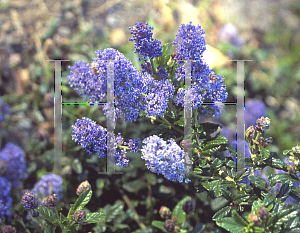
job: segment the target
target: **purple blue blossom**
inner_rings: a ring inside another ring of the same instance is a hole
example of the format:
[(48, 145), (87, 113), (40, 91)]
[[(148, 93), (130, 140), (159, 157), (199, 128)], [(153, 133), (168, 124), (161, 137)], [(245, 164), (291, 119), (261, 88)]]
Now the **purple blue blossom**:
[(179, 28), (178, 33), (175, 38), (173, 42), (173, 47), (175, 47), (175, 54), (174, 60), (202, 60), (203, 52), (206, 50), (205, 33), (201, 26), (199, 25), (192, 25), (191, 21), (190, 24), (184, 25), (186, 24), (181, 24)]
[(0, 218), (2, 218), (3, 219), (5, 215), (9, 217), (11, 216), (9, 209), (12, 205), (12, 198), (10, 197), (11, 191), (11, 185), (7, 179), (3, 177), (0, 177)]
[(152, 117), (160, 116), (158, 115), (163, 116), (166, 109), (168, 105), (168, 99), (173, 97), (174, 91), (174, 86), (167, 80), (163, 80), (157, 81), (153, 79), (150, 75), (146, 75), (143, 81), (144, 81), (144, 84), (143, 93), (147, 94), (144, 97), (145, 104), (144, 109), (145, 107), (145, 113), (149, 116), (154, 116)]
[(177, 180), (181, 183), (185, 177), (186, 183), (190, 182), (190, 180), (186, 178), (186, 176), (189, 172), (189, 168), (185, 166), (185, 157), (187, 156), (184, 152), (176, 143), (173, 139), (169, 139), (167, 142), (162, 139), (156, 135), (153, 135), (143, 140), (143, 145), (141, 150), (143, 155), (142, 159), (146, 160), (147, 166), (151, 172), (159, 174), (161, 173), (164, 177), (168, 179), (173, 181)]
[(75, 125), (72, 125), (73, 134), (72, 135), (72, 140), (73, 140), (79, 144), (89, 153), (96, 153), (101, 158), (105, 157), (105, 154), (107, 150), (106, 146), (107, 136), (107, 129), (100, 126), (90, 119), (84, 117), (81, 119), (77, 119)]
[(230, 23), (223, 25), (223, 26), (219, 31), (219, 37), (218, 37), (220, 41), (227, 41), (231, 43), (233, 45), (240, 47), (244, 45), (244, 39), (240, 37), (237, 29), (233, 24), (229, 24)]
[(0, 171), (1, 175), (5, 177), (6, 179), (12, 183), (12, 186), (18, 189), (22, 186), (22, 183), (19, 181), (27, 178), (27, 170), (24, 152), (20, 147), (11, 143), (8, 143), (2, 150), (0, 153)]
[(63, 190), (62, 186), (63, 180), (59, 175), (51, 174), (47, 174), (43, 176), (42, 175), (41, 180), (40, 180), (35, 184), (33, 189), (32, 190), (33, 194), (40, 200), (43, 200), (41, 199), (48, 196), (51, 194), (57, 194), (56, 198), (57, 196), (58, 202), (63, 196)]
[[(94, 153), (100, 156), (98, 158), (104, 158), (107, 154), (107, 129), (100, 126), (90, 119), (84, 117), (81, 119), (77, 119), (76, 123), (72, 127), (73, 130), (72, 139), (79, 144), (89, 153)], [(129, 160), (126, 156), (126, 149), (122, 148), (123, 144), (126, 145), (126, 143), (124, 143), (124, 139), (121, 135), (121, 133), (118, 133), (118, 136), (114, 138), (113, 143), (110, 148), (116, 147), (114, 159), (115, 159), (115, 164), (121, 167), (127, 167)], [(131, 141), (131, 151), (135, 151), (139, 149), (136, 140), (133, 145)]]
[(162, 46), (161, 41), (152, 38), (153, 32), (152, 34), (153, 27), (150, 26), (149, 27), (147, 21), (144, 25), (142, 22), (137, 23), (137, 21), (134, 26), (129, 28), (131, 31), (132, 36), (133, 34), (133, 38), (130, 38), (129, 41), (135, 41), (135, 47), (134, 45), (135, 50), (134, 52), (138, 54), (139, 54), (139, 60), (140, 62), (143, 57), (145, 62), (146, 62), (147, 58), (152, 59), (155, 57), (162, 56)]

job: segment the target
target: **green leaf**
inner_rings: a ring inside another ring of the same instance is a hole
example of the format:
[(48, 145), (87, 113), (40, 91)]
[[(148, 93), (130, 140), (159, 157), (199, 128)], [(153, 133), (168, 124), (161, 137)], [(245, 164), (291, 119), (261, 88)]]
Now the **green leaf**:
[(275, 195), (270, 192), (265, 196), (265, 197), (263, 202), (265, 206), (269, 206), (275, 199)]
[(229, 201), (231, 202), (233, 199), (234, 198), (231, 192), (225, 187), (221, 185), (220, 187), (220, 191), (223, 197)]
[(270, 155), (270, 151), (266, 148), (264, 148), (261, 146), (259, 146), (259, 150), (263, 159), (264, 160), (268, 159)]
[(157, 181), (157, 176), (154, 174), (149, 172), (148, 171), (145, 175), (148, 182), (152, 185), (156, 185)]
[(171, 118), (174, 119), (175, 119), (176, 116), (175, 115), (174, 111), (172, 110), (167, 109), (165, 112), (165, 114), (166, 116)]
[(283, 169), (285, 165), (285, 163), (280, 159), (279, 159), (272, 157), (270, 162), (270, 160), (267, 160), (267, 165), (273, 168), (279, 169)]
[(233, 200), (235, 204), (237, 204), (247, 201), (250, 197), (250, 195), (244, 191), (238, 191), (238, 192), (234, 198)]
[(86, 215), (86, 220), (85, 218), (84, 224), (94, 223), (99, 222), (106, 218), (106, 214), (98, 212), (93, 212), (95, 213), (90, 213)]
[(108, 222), (109, 222), (116, 218), (117, 215), (124, 213), (123, 211), (124, 205), (125, 204), (116, 202), (113, 206), (108, 205), (106, 208), (107, 210), (105, 212), (106, 216), (107, 216), (105, 221)]
[(160, 221), (152, 221), (152, 225), (155, 227), (160, 229), (161, 231), (166, 232), (167, 232), (165, 228), (164, 227), (164, 222)]
[(229, 217), (226, 217), (222, 219), (217, 221), (216, 223), (218, 226), (223, 228), (230, 232), (235, 233), (244, 233), (245, 231), (244, 227), (241, 226), (236, 224), (235, 220), (233, 218)]
[(236, 181), (241, 181), (250, 174), (250, 169), (246, 168), (244, 168), (236, 174), (235, 182)]
[(262, 178), (258, 176), (249, 175), (248, 178), (251, 184), (255, 187), (261, 190), (265, 190), (267, 184), (265, 180)]
[(254, 233), (265, 233), (265, 229), (258, 227), (254, 227)]
[(146, 186), (145, 182), (139, 179), (132, 181), (124, 184), (122, 185), (123, 189), (127, 190), (128, 192), (132, 192), (136, 193), (137, 192), (141, 189), (145, 187), (146, 187)]
[(177, 125), (183, 127), (185, 126), (184, 116), (181, 116), (180, 119), (174, 122), (174, 125)]
[(277, 174), (271, 174), (268, 178), (271, 187), (275, 185), (277, 183), (285, 183), (283, 182), (288, 181), (290, 180), (294, 181), (290, 175), (286, 173), (279, 173)]
[(199, 133), (200, 133), (199, 137), (202, 138), (206, 137), (211, 134), (218, 130), (218, 129), (220, 126), (219, 124), (207, 122), (205, 123), (203, 123), (199, 124), (197, 128), (199, 128), (199, 132), (197, 131)]
[(57, 226), (59, 226), (58, 222), (56, 221), (58, 220), (57, 217), (54, 212), (47, 207), (42, 205), (39, 205), (37, 209), (37, 210), (41, 216), (47, 220), (51, 223)]
[(165, 55), (170, 44), (171, 43), (167, 43), (163, 45), (162, 51), (162, 55)]
[(223, 162), (219, 159), (217, 158), (216, 157), (212, 163), (211, 162), (210, 171), (211, 175), (213, 176), (217, 174), (218, 174), (219, 171), (222, 166)]
[(162, 124), (160, 125), (153, 130), (148, 134), (148, 136), (157, 135), (159, 136), (163, 133), (168, 130), (168, 126), (167, 128), (164, 124)]
[(216, 212), (212, 218), (213, 221), (221, 220), (223, 218), (227, 216), (230, 212), (232, 208), (231, 206), (227, 206), (223, 208)]
[(89, 202), (92, 196), (92, 190), (87, 190), (83, 192), (82, 192), (75, 202), (74, 205), (72, 205), (69, 211), (68, 216), (69, 220), (71, 218), (73, 214), (79, 210), (82, 210), (85, 205)]
[(172, 216), (175, 216), (177, 219), (177, 221), (180, 225), (184, 220), (185, 222), (186, 217), (186, 213), (183, 211), (182, 207), (185, 203), (185, 202), (193, 199), (189, 196), (188, 196), (184, 198), (174, 207), (174, 208), (172, 212)]
[(71, 164), (72, 169), (78, 174), (81, 174), (82, 172), (82, 163), (77, 159), (75, 159)]
[(215, 194), (216, 197), (221, 197), (222, 191), (221, 193), (220, 187), (221, 189), (221, 184), (223, 180), (219, 179), (221, 180), (215, 180), (210, 183), (211, 187), (211, 190), (213, 190)]
[(238, 214), (236, 210), (233, 210), (232, 213), (232, 217), (236, 223), (242, 226), (247, 227), (248, 225), (248, 223), (242, 218), (244, 217), (242, 217)]

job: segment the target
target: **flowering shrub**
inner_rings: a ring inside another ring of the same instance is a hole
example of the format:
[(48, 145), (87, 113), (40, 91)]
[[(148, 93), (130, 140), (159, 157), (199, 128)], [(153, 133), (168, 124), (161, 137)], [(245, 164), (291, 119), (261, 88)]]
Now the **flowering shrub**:
[[(200, 114), (218, 117), (223, 109), (217, 103), (226, 101), (227, 95), (223, 77), (217, 74), (203, 61), (202, 56), (206, 48), (205, 34), (201, 26), (190, 23), (181, 25), (173, 43), (175, 53), (167, 54), (169, 44), (161, 45), (161, 41), (152, 38), (152, 28), (148, 24), (138, 23), (130, 29), (133, 36), (130, 40), (135, 42), (135, 51), (141, 64), (142, 72), (138, 71), (121, 53), (113, 49), (98, 50), (91, 64), (80, 62), (75, 63), (69, 76), (69, 84), (82, 96), (87, 96), (94, 101), (101, 101), (107, 97), (107, 60), (114, 60), (115, 88), (114, 92), (116, 117), (131, 122), (143, 117), (162, 123), (144, 139), (140, 150), (149, 170), (154, 173), (161, 174), (168, 180), (190, 183), (188, 176), (192, 175), (200, 180), (194, 188), (199, 193), (206, 191), (211, 198), (224, 197), (229, 204), (217, 211), (212, 218), (219, 226), (231, 232), (280, 232), (296, 232), (300, 231), (300, 226), (297, 220), (300, 210), (297, 204), (288, 209), (283, 207), (293, 201), (299, 203), (300, 197), (299, 179), (297, 174), (299, 167), (300, 150), (298, 146), (284, 152), (284, 155), (290, 155), (289, 164), (285, 163), (278, 158), (277, 154), (268, 150), (268, 145), (274, 141), (271, 137), (265, 137), (271, 121), (266, 116), (265, 104), (257, 100), (246, 101), (246, 141), (233, 142), (230, 131), (224, 133), (230, 140), (218, 133), (213, 135), (221, 126), (214, 123), (200, 123)], [(106, 129), (86, 117), (74, 123), (72, 138), (90, 153), (97, 153), (101, 159), (106, 156)], [(179, 203), (171, 213), (169, 208), (163, 206), (159, 212), (166, 222), (154, 221), (151, 224), (165, 232), (187, 232), (184, 226), (187, 215), (195, 210), (195, 201), (188, 197)], [(184, 60), (191, 60), (191, 104), (193, 112), (192, 138), (184, 141), (184, 107), (187, 107), (184, 98), (186, 93), (184, 82), (186, 78)], [(115, 138), (115, 164), (125, 168), (130, 161), (125, 156), (127, 150), (138, 152), (140, 147), (131, 139), (123, 145), (123, 139), (120, 135)], [(245, 168), (235, 174), (236, 162), (236, 143), (245, 143), (246, 149)], [(242, 42), (237, 38), (237, 34), (233, 29), (225, 39), (240, 46)], [(262, 169), (268, 166), (277, 169), (277, 173), (266, 177)], [(189, 162), (185, 147), (192, 151), (192, 161)], [(80, 211), (75, 218), (78, 222), (85, 217)], [(202, 225), (198, 224), (192, 232), (198, 232)], [(104, 107), (105, 111), (113, 108), (108, 103)]]

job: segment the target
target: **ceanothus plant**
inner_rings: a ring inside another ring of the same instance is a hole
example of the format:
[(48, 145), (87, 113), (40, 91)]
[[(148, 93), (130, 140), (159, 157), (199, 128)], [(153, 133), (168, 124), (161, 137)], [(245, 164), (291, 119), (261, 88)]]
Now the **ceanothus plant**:
[[(116, 118), (121, 118), (127, 122), (132, 122), (140, 118), (146, 117), (161, 124), (156, 128), (140, 143), (139, 139), (130, 140), (126, 143), (120, 133), (115, 138), (115, 164), (125, 168), (130, 162), (126, 155), (126, 151), (141, 152), (146, 165), (151, 172), (161, 174), (168, 180), (188, 183), (192, 182), (188, 176), (198, 179), (199, 184), (194, 187), (196, 192), (206, 192), (211, 198), (224, 197), (229, 203), (214, 214), (213, 219), (219, 226), (231, 232), (300, 232), (299, 217), (300, 205), (295, 203), (289, 208), (285, 208), (285, 203), (290, 196), (290, 201), (300, 201), (299, 189), (297, 185), (300, 180), (298, 174), (299, 170), (300, 146), (284, 151), (283, 155), (289, 155), (290, 165), (280, 160), (275, 152), (271, 152), (266, 148), (273, 141), (271, 137), (266, 137), (266, 131), (270, 126), (270, 119), (261, 115), (257, 118), (257, 112), (248, 117), (250, 122), (256, 121), (256, 125), (246, 129), (246, 142), (235, 143), (246, 143), (245, 169), (236, 173), (237, 153), (236, 147), (224, 136), (220, 135), (221, 125), (214, 123), (201, 123), (200, 115), (208, 115), (216, 118), (221, 114), (222, 106), (217, 103), (226, 101), (228, 96), (222, 75), (218, 75), (201, 59), (206, 48), (205, 33), (200, 25), (181, 24), (173, 44), (175, 52), (168, 54), (169, 43), (163, 44), (152, 37), (154, 28), (140, 22), (130, 28), (135, 48), (141, 67), (141, 72), (120, 52), (112, 48), (97, 51), (96, 56), (91, 63), (75, 62), (68, 77), (69, 85), (75, 88), (79, 95), (88, 100), (102, 102), (107, 100), (107, 87), (108, 61), (114, 60), (114, 102)], [(85, 117), (77, 120), (73, 126), (72, 139), (79, 144), (89, 153), (96, 153), (100, 158), (107, 157), (107, 129)], [(159, 212), (166, 222), (154, 221), (151, 224), (165, 232), (188, 232), (184, 225), (188, 214), (195, 210), (195, 201), (190, 197), (185, 197), (172, 212), (165, 206)], [(184, 140), (185, 77), (185, 60), (191, 60), (191, 76), (192, 138)], [(266, 177), (259, 171), (268, 166), (281, 171)], [(188, 148), (192, 155), (191, 164), (186, 163), (188, 154), (184, 150)], [(201, 222), (191, 232), (196, 233), (202, 229)], [(106, 116), (112, 107), (106, 103), (104, 109)], [(74, 218), (80, 223), (82, 215), (78, 213)], [(225, 153), (229, 150), (230, 156)]]

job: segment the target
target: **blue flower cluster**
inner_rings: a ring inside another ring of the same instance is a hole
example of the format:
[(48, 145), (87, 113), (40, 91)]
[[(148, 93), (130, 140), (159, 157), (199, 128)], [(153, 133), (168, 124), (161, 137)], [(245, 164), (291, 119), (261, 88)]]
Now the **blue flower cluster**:
[(37, 208), (39, 204), (34, 195), (31, 191), (27, 190), (26, 191), (22, 196), (22, 198), (21, 202), (24, 206), (24, 208), (28, 210), (35, 209)]
[(11, 191), (11, 185), (9, 181), (5, 178), (4, 177), (0, 177), (0, 218), (2, 219), (6, 216), (10, 217), (11, 213), (10, 213), (9, 209), (12, 205), (12, 198), (10, 197)]
[[(100, 159), (106, 157), (107, 151), (107, 129), (100, 126), (90, 119), (84, 117), (81, 119), (77, 119), (76, 123), (72, 127), (73, 131), (72, 138), (75, 142), (79, 143), (89, 154), (94, 153), (98, 155)], [(120, 135), (122, 134), (118, 132), (118, 136), (114, 138), (114, 145), (113, 145), (116, 149), (116, 153), (114, 158), (115, 160), (115, 164), (121, 167), (127, 167), (129, 160), (126, 156), (126, 149), (122, 148), (123, 144), (129, 146), (131, 152), (137, 152), (140, 147), (140, 143), (139, 139), (129, 140), (129, 143), (124, 142), (124, 138)]]
[[(147, 166), (151, 172), (159, 174), (161, 173), (164, 177), (168, 179), (173, 181), (177, 180), (181, 183), (188, 173), (189, 169), (185, 164), (185, 157), (187, 156), (184, 152), (176, 143), (173, 139), (169, 139), (167, 143), (166, 141), (156, 135), (148, 137), (143, 140), (143, 145), (141, 150), (143, 155), (141, 158), (147, 161)], [(190, 180), (186, 178), (185, 181), (187, 184)]]
[(57, 194), (57, 199), (60, 200), (63, 196), (63, 190), (62, 186), (63, 180), (59, 175), (51, 174), (47, 174), (43, 176), (42, 175), (41, 180), (40, 180), (35, 184), (33, 190), (32, 188), (32, 193), (41, 201), (43, 197), (45, 197), (51, 194)]
[(149, 26), (148, 28), (148, 23), (143, 24), (142, 22), (137, 23), (137, 21), (133, 27), (129, 27), (129, 31), (130, 29), (133, 36), (133, 38), (130, 38), (129, 41), (135, 41), (135, 53), (139, 54), (139, 60), (140, 62), (143, 56), (143, 58), (146, 63), (147, 59), (147, 58), (152, 59), (155, 57), (161, 56), (162, 54), (162, 46), (161, 41), (152, 38), (153, 32), (152, 34), (153, 27)]
[(20, 188), (22, 184), (22, 183), (19, 181), (27, 178), (27, 170), (24, 152), (20, 147), (11, 143), (8, 143), (2, 150), (0, 153), (0, 175), (5, 177), (10, 183), (11, 181), (12, 186), (18, 189)]
[(74, 87), (76, 91), (81, 97), (87, 101), (89, 99), (93, 102), (100, 101), (106, 96), (105, 92), (103, 92), (105, 84), (102, 79), (99, 79), (93, 72), (91, 65), (83, 61), (78, 61), (80, 62), (75, 62), (73, 66), (67, 68), (72, 68), (68, 77), (70, 87)]
[(163, 80), (157, 81), (153, 79), (153, 77), (148, 74), (144, 76), (144, 84), (143, 93), (146, 93), (146, 96), (144, 97), (145, 101), (144, 109), (146, 114), (149, 116), (154, 116), (152, 117), (159, 116), (157, 115), (163, 116), (168, 104), (168, 99), (173, 97), (174, 91), (174, 86), (167, 80)]
[(173, 42), (173, 47), (175, 47), (175, 54), (174, 60), (200, 60), (202, 61), (203, 52), (206, 50), (205, 33), (201, 26), (199, 25), (192, 25), (192, 21), (191, 23), (186, 25), (184, 24), (180, 25), (179, 29), (174, 41)]
[[(205, 33), (200, 25), (193, 26), (191, 21), (189, 25), (182, 24), (179, 29), (172, 46), (175, 47), (175, 54), (173, 58), (179, 65), (176, 69), (177, 74), (176, 75), (178, 81), (185, 79), (185, 75), (184, 60), (192, 60), (191, 67), (191, 77), (192, 83), (191, 92), (192, 106), (194, 109), (198, 108), (200, 113), (205, 115), (209, 114), (216, 118), (220, 115), (222, 107), (218, 102), (225, 102), (227, 98), (228, 94), (223, 83), (224, 79), (221, 75), (215, 75), (213, 71), (202, 59), (203, 53), (206, 50)], [(184, 101), (185, 89), (181, 89), (177, 91), (176, 104), (180, 104), (184, 107)], [(210, 108), (201, 106), (204, 103), (211, 103)]]
[(5, 103), (1, 100), (1, 96), (0, 98), (0, 123), (5, 120), (4, 116), (6, 115), (4, 114), (9, 114), (10, 112), (10, 107)]
[(72, 135), (72, 140), (73, 140), (79, 144), (89, 153), (96, 153), (101, 158), (105, 157), (106, 150), (107, 150), (106, 146), (107, 136), (107, 129), (100, 126), (90, 119), (84, 117), (81, 119), (77, 119), (75, 125), (72, 125), (73, 134)]

